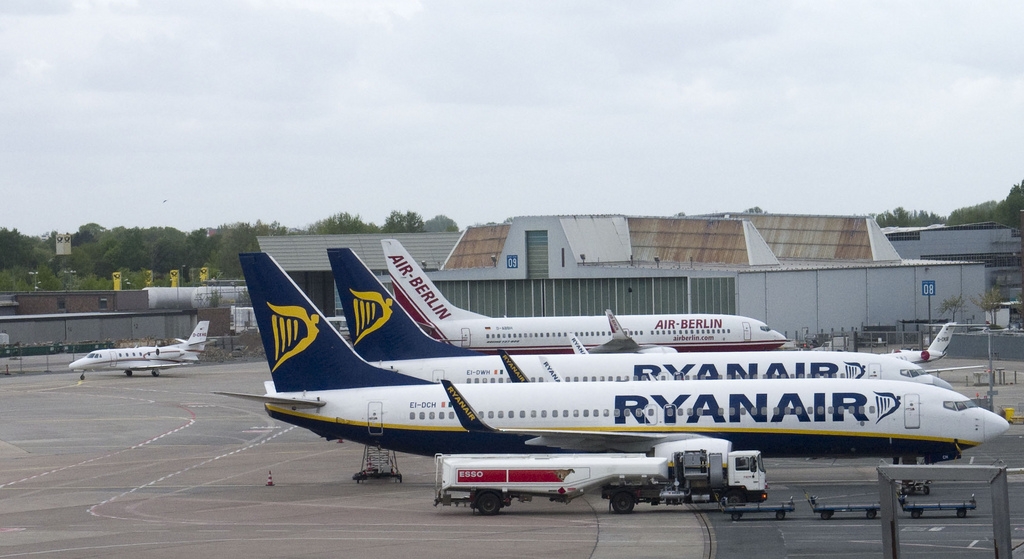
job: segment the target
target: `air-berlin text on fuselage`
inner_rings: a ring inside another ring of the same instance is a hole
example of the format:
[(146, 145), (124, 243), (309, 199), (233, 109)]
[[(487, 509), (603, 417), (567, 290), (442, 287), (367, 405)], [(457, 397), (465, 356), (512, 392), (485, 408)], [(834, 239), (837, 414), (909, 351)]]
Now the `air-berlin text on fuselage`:
[[(432, 291), (429, 284), (421, 276), (413, 276), (408, 279), (408, 283), (431, 311), (440, 319), (444, 319), (450, 317), (451, 313)], [(395, 266), (404, 279), (414, 272), (414, 268), (401, 256), (389, 256), (389, 258)]]
[(660, 319), (653, 328), (657, 330), (663, 329), (667, 330), (678, 329), (704, 329), (723, 328), (723, 320), (719, 318), (705, 319), (703, 318), (693, 319), (682, 318), (678, 320), (674, 319)]
[[(640, 424), (650, 424), (647, 408), (655, 406), (663, 410), (693, 410), (685, 412), (664, 413), (665, 424), (685, 423), (694, 425), (702, 420), (717, 423), (741, 423), (743, 416), (748, 416), (756, 423), (778, 423), (788, 416), (802, 422), (844, 421), (847, 416), (858, 422), (867, 422), (870, 418), (865, 414), (868, 398), (865, 394), (854, 392), (837, 392), (830, 395), (825, 393), (813, 393), (811, 402), (804, 402), (799, 393), (785, 393), (769, 407), (768, 394), (755, 394), (737, 393), (729, 394), (727, 406), (722, 405), (715, 394), (681, 394), (670, 400), (662, 395), (615, 395), (615, 408), (622, 411), (615, 419), (615, 424), (625, 425), (628, 421)], [(893, 413), (899, 406), (901, 398), (890, 393), (875, 393), (875, 401), (879, 411), (878, 420)]]
[[(656, 378), (663, 374), (676, 378), (691, 377), (697, 379), (715, 379), (728, 378), (733, 379), (780, 378), (835, 378), (840, 376), (840, 365), (833, 362), (812, 362), (795, 362), (789, 368), (782, 362), (769, 363), (762, 370), (761, 363), (727, 363), (722, 371), (715, 363), (689, 363), (678, 367), (672, 364), (635, 364), (633, 374), (634, 379)], [(866, 370), (865, 366), (856, 362), (844, 362), (842, 365), (845, 378), (861, 378)]]

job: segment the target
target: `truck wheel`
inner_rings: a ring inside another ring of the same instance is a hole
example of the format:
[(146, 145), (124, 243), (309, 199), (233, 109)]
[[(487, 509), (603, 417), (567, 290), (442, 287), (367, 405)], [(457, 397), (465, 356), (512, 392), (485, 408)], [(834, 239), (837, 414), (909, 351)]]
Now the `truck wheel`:
[(484, 515), (496, 515), (502, 507), (502, 501), (500, 496), (493, 492), (487, 491), (477, 495), (475, 502), (475, 506), (480, 513)]
[(877, 515), (877, 511), (873, 509), (869, 509), (866, 513), (866, 517), (869, 519), (875, 519)]
[(820, 513), (820, 515), (821, 519), (826, 520), (830, 519), (833, 515), (833, 511), (824, 511)]
[(723, 498), (727, 504), (732, 505), (746, 503), (746, 499), (744, 493), (737, 489), (733, 489), (726, 492)]
[(922, 510), (920, 509), (915, 509), (911, 511), (911, 517), (917, 519), (915, 518), (920, 518), (922, 515)]
[(633, 512), (635, 505), (635, 499), (629, 492), (621, 491), (614, 494), (610, 499), (610, 505), (614, 513), (619, 514), (627, 514)]
[(930, 488), (928, 485), (924, 485), (922, 491), (924, 495), (929, 495), (930, 493)]
[(738, 512), (734, 512), (731, 514), (731, 518), (733, 521), (737, 521), (741, 519), (742, 515), (743, 514)]
[(775, 516), (777, 520), (781, 520), (785, 518), (786, 514), (786, 512), (781, 510), (778, 511), (777, 510)]
[(967, 509), (965, 508), (958, 508), (956, 512), (956, 516), (959, 518), (963, 518), (966, 517), (967, 513)]

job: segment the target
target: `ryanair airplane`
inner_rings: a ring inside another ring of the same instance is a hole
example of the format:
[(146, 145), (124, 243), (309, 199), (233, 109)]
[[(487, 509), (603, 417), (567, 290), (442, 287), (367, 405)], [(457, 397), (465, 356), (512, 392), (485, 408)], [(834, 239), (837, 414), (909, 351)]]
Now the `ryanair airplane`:
[(229, 394), (262, 402), (270, 417), (311, 430), (329, 440), (344, 439), (422, 455), (441, 453), (527, 453), (601, 451), (641, 452), (656, 449), (666, 452), (701, 438), (728, 439), (736, 449), (759, 449), (766, 456), (869, 456), (936, 461), (957, 458), (961, 451), (997, 437), (1008, 429), (1008, 422), (954, 391), (927, 385), (871, 379), (752, 379), (747, 382), (693, 381), (577, 383), (535, 383), (454, 385), (413, 378), (364, 362), (289, 279), (292, 289), (280, 289), (278, 268), (268, 254), (250, 253), (239, 255), (274, 381), (266, 383), (267, 395)]
[(744, 351), (777, 349), (787, 341), (784, 336), (756, 319), (733, 315), (711, 314), (635, 315), (612, 316), (609, 310), (605, 316), (566, 317), (514, 317), (492, 318), (456, 307), (446, 299), (397, 240), (387, 239), (381, 241), (398, 302), (416, 321), (428, 328), (437, 339), (460, 347), (494, 354), (500, 350), (510, 353), (572, 353), (570, 338), (575, 337), (592, 353), (653, 353), (695, 351)]
[[(485, 355), (435, 340), (424, 333), (392, 298), (375, 276), (351, 249), (328, 249), (328, 255), (355, 351), (365, 360), (406, 375), (433, 381), (447, 380), (457, 383), (492, 383), (559, 380), (589, 382), (639, 380), (691, 380), (781, 378), (832, 378), (905, 380), (951, 388), (947, 382), (925, 372), (921, 367), (891, 355), (845, 352), (803, 352), (753, 351), (749, 352), (574, 354), (517, 357)], [(282, 271), (281, 289), (287, 289)]]

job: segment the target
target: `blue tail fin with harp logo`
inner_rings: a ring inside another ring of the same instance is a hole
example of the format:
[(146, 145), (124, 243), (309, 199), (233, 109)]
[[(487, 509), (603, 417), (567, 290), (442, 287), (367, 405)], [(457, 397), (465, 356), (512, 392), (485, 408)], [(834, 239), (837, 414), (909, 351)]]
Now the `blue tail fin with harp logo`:
[(428, 382), (372, 366), (358, 356), (349, 345), (270, 255), (263, 253), (241, 253), (239, 257), (275, 387), (278, 392), (295, 392), (396, 385), (428, 384)]
[(391, 295), (352, 250), (347, 248), (336, 248), (327, 251), (354, 348), (359, 355), (370, 362), (382, 361), (465, 356), (481, 356), (479, 353), (435, 340), (422, 331), (395, 301)]

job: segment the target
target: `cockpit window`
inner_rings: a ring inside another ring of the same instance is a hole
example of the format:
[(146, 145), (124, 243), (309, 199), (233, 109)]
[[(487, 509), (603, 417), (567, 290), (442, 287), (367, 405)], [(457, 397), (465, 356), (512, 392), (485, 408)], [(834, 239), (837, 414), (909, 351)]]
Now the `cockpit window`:
[(899, 372), (902, 376), (906, 376), (912, 378), (923, 375), (927, 373), (919, 369), (903, 369)]
[(944, 401), (943, 406), (947, 409), (957, 411), (961, 411), (966, 409), (979, 407), (974, 401), (970, 400), (965, 400), (963, 401)]
[(770, 332), (771, 330), (771, 328), (769, 326), (765, 325), (761, 325), (759, 329), (765, 332)]

